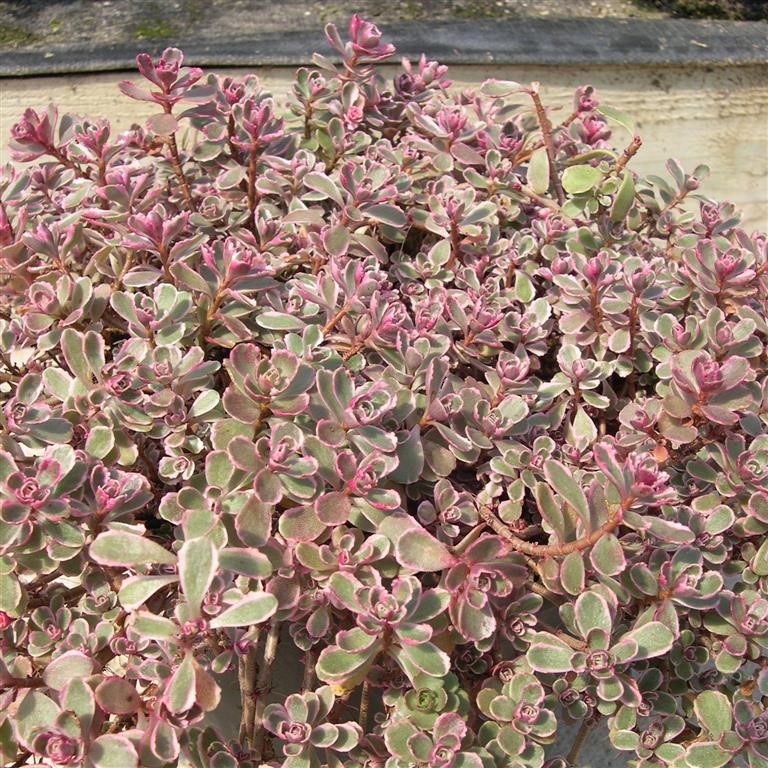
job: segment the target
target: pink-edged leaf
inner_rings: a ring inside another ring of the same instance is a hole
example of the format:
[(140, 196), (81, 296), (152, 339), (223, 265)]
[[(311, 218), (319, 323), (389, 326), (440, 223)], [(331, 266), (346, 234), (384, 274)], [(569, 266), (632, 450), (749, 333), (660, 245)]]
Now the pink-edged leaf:
[(164, 113), (159, 113), (147, 118), (146, 125), (148, 131), (155, 134), (165, 136), (169, 136), (177, 131), (180, 127), (177, 119), (172, 115)]
[(267, 555), (255, 548), (232, 547), (219, 550), (219, 563), (222, 568), (250, 578), (268, 578), (272, 572), (272, 565)]
[(256, 474), (253, 485), (256, 496), (260, 502), (271, 505), (277, 505), (283, 496), (283, 490), (281, 482), (276, 475), (267, 469), (263, 469)]
[(430, 534), (412, 518), (402, 514), (396, 514), (383, 520), (379, 526), (379, 532), (391, 540), (395, 547), (395, 557), (402, 566), (417, 571), (439, 571), (451, 566), (456, 562), (456, 558), (451, 554), (447, 546)]
[(195, 702), (195, 677), (194, 660), (191, 653), (187, 653), (173, 674), (163, 696), (166, 705), (169, 711), (175, 714), (179, 714), (190, 710)]
[(532, 635), (531, 644), (526, 655), (527, 660), (534, 671), (545, 673), (558, 673), (567, 672), (572, 669), (572, 661), (575, 651), (565, 643), (550, 633), (542, 632), (537, 632)]
[(129, 81), (123, 81), (118, 84), (119, 90), (125, 95), (136, 100), (152, 102), (155, 100), (148, 91), (140, 87)]
[(351, 509), (351, 503), (349, 495), (339, 492), (330, 492), (319, 497), (314, 504), (315, 512), (319, 521), (328, 526), (334, 526), (341, 525), (348, 520)]
[(318, 519), (313, 505), (300, 507), (295, 507), (285, 511), (280, 517), (278, 527), (281, 534), (290, 541), (307, 542), (316, 540), (328, 527)]
[(250, 594), (225, 610), (210, 622), (210, 628), (237, 627), (245, 627), (261, 623), (269, 619), (277, 610), (278, 602), (274, 595), (266, 592), (259, 592)]
[(127, 715), (137, 712), (141, 704), (141, 699), (134, 685), (124, 678), (114, 676), (103, 679), (95, 690), (96, 701), (101, 709), (110, 714)]
[(571, 471), (558, 461), (549, 459), (544, 464), (544, 470), (547, 481), (561, 497), (563, 501), (573, 508), (585, 529), (589, 531), (590, 521), (589, 507), (585, 493), (574, 477)]
[(105, 734), (97, 738), (91, 745), (89, 749), (85, 768), (138, 768), (138, 755), (136, 749), (128, 737), (118, 734)]
[(667, 626), (657, 621), (651, 621), (632, 630), (623, 635), (618, 643), (613, 649), (616, 656), (623, 662), (640, 660), (660, 656), (670, 650), (675, 639), (674, 635)]
[(178, 565), (182, 590), (187, 601), (190, 613), (190, 618), (195, 619), (199, 617), (202, 602), (218, 569), (218, 553), (209, 535), (186, 540), (178, 552)]
[(176, 555), (150, 539), (141, 535), (122, 530), (108, 530), (99, 534), (91, 545), (89, 551), (90, 557), (101, 565), (130, 567), (157, 564), (175, 565), (177, 561)]
[(55, 690), (61, 690), (73, 679), (85, 678), (93, 675), (97, 665), (93, 659), (80, 651), (68, 651), (49, 662), (46, 667), (43, 674), (43, 680), (48, 687)]
[(210, 712), (216, 709), (220, 703), (221, 695), (221, 689), (212, 676), (195, 661), (195, 694), (196, 702), (204, 712)]

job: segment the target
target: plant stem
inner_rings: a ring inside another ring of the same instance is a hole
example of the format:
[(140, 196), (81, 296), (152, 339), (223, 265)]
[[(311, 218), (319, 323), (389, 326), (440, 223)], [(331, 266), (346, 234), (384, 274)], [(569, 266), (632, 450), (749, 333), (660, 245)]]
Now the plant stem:
[(175, 134), (171, 134), (168, 140), (168, 144), (171, 154), (171, 160), (174, 171), (178, 181), (187, 206), (191, 212), (197, 211), (197, 207), (192, 196), (191, 191), (182, 168), (178, 146), (176, 141)]
[(258, 639), (258, 633), (247, 650), (245, 655), (239, 658), (238, 675), (240, 687), (242, 709), (239, 735), (239, 739), (242, 744), (250, 744), (253, 737), (253, 726), (255, 719), (255, 695), (256, 658)]
[(0, 212), (4, 218), (8, 226), (8, 230), (11, 234), (12, 242), (15, 242), (16, 238), (14, 227), (9, 215), (6, 207), (3, 201), (0, 199)]
[[(556, 126), (552, 128), (552, 132), (566, 129), (581, 115), (581, 111), (575, 110), (566, 118)], [(518, 155), (517, 159), (519, 163), (527, 160), (534, 151), (545, 146), (543, 139), (528, 146), (526, 151)]]
[(341, 694), (337, 696), (334, 704), (326, 719), (331, 723), (336, 723), (345, 708), (353, 690), (354, 689), (345, 689)]
[(311, 138), (311, 123), (313, 116), (313, 106), (311, 101), (306, 104), (304, 115), (304, 129), (303, 134), (305, 139), (307, 140)]
[[(9, 764), (11, 768), (20, 768), (26, 764), (29, 764), (26, 762), (33, 754), (27, 750), (21, 750), (20, 756), (13, 764)], [(5, 759), (4, 753), (0, 753), (0, 757), (4, 757), (2, 758)]]
[[(464, 552), (471, 544), (475, 542), (487, 527), (486, 522), (480, 522), (471, 530), (466, 535), (466, 536), (453, 547), (453, 552), (458, 555)], [(525, 540), (542, 533), (542, 528), (537, 525), (531, 525), (519, 532), (519, 538)]]
[(479, 507), (479, 514), (483, 521), (510, 544), (514, 550), (533, 557), (561, 557), (576, 551), (584, 550), (592, 546), (604, 535), (614, 530), (620, 524), (622, 516), (619, 510), (609, 517), (607, 521), (597, 529), (589, 534), (576, 540), (559, 545), (551, 545), (535, 544), (523, 540), (512, 534), (508, 527), (494, 515), (492, 510), (487, 507)]
[(583, 719), (580, 728), (576, 735), (573, 743), (566, 759), (571, 766), (574, 765), (590, 731), (592, 727), (592, 724), (589, 717)]
[(368, 714), (369, 710), (370, 690), (369, 682), (366, 678), (362, 685), (359, 712), (359, 717), (358, 722), (364, 732), (367, 730)]
[(575, 220), (563, 213), (559, 205), (554, 201), (537, 194), (537, 193), (529, 187), (524, 185), (520, 188), (519, 192), (538, 204), (551, 210), (559, 215), (567, 224), (572, 225), (576, 224)]
[(315, 674), (315, 659), (314, 654), (311, 649), (305, 652), (304, 659), (304, 670), (302, 688), (304, 692), (311, 690), (313, 686)]
[(162, 265), (163, 273), (166, 282), (173, 284), (174, 282), (174, 277), (170, 270), (170, 263), (169, 265), (170, 257), (169, 252), (164, 243), (160, 245), (159, 257)]
[[(635, 339), (637, 327), (637, 316), (638, 310), (637, 297), (633, 295), (629, 311), (628, 321), (629, 347), (626, 353), (630, 360), (635, 360), (634, 347), (635, 349)], [(626, 394), (630, 399), (634, 399), (636, 392), (636, 369), (633, 364), (632, 369), (625, 380), (623, 394)]]
[(555, 191), (559, 204), (561, 205), (565, 202), (565, 197), (556, 168), (556, 153), (552, 137), (552, 126), (541, 100), (538, 91), (538, 83), (533, 83), (529, 93), (533, 101), (542, 135), (544, 145), (549, 162), (549, 172), (551, 184)]
[(226, 297), (229, 286), (229, 279), (224, 279), (219, 286), (207, 310), (205, 321), (201, 324), (198, 336), (198, 340), (201, 346), (205, 346), (206, 342), (206, 338), (211, 329), (212, 324), (224, 298)]
[(451, 222), (450, 235), (450, 256), (445, 265), (445, 269), (450, 270), (454, 270), (461, 253), (461, 238), (457, 222)]
[(64, 151), (52, 146), (47, 147), (49, 154), (56, 158), (61, 164), (70, 169), (80, 178), (88, 179), (90, 178), (90, 174), (84, 171), (69, 158)]
[(258, 673), (254, 695), (256, 696), (252, 728), (252, 748), (257, 762), (262, 759), (265, 737), (262, 720), (266, 702), (266, 694), (271, 681), (272, 671), (278, 649), (280, 629), (280, 623), (275, 620), (270, 627), (266, 640), (262, 661)]
[(0, 686), (0, 690), (8, 690), (12, 688), (23, 689), (27, 689), (45, 687), (45, 683), (42, 678), (18, 678), (13, 677), (9, 678), (5, 678)]
[[(75, 586), (58, 593), (57, 596), (66, 604), (73, 599), (76, 601), (86, 594), (86, 589), (82, 586)], [(50, 597), (37, 596), (29, 599), (27, 606), (28, 610), (50, 604)]]
[(250, 230), (256, 233), (255, 219), (254, 218), (257, 202), (256, 182), (258, 153), (257, 152), (257, 143), (254, 139), (251, 144), (249, 155), (248, 173), (247, 177), (248, 183), (247, 202), (248, 200), (249, 219), (247, 225)]
[(347, 350), (342, 354), (342, 359), (345, 363), (347, 361), (360, 351), (365, 345), (366, 337), (359, 339)]
[(346, 316), (350, 309), (350, 302), (346, 302), (323, 327), (321, 333), (325, 336), (334, 329), (338, 322)]
[(227, 140), (229, 149), (232, 157), (238, 164), (242, 164), (242, 153), (237, 147), (234, 142), (236, 135), (236, 129), (234, 120), (234, 116), (230, 113), (228, 120), (228, 135)]
[(261, 405), (257, 420), (253, 425), (255, 434), (257, 433), (270, 413), (270, 402), (266, 402)]
[(615, 164), (613, 171), (618, 175), (624, 168), (631, 159), (639, 150), (642, 145), (642, 139), (638, 136), (634, 136), (628, 146), (624, 150), (622, 154)]

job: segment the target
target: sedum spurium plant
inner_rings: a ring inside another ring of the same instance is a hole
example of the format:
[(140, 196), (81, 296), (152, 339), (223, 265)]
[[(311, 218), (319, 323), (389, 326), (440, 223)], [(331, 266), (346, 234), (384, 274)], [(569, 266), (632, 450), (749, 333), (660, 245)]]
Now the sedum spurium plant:
[[(670, 160), (667, 177), (640, 178), (628, 168), (640, 139), (612, 140), (612, 124), (630, 125), (586, 86), (567, 115), (543, 106), (537, 85), (490, 81), (470, 92), (451, 92), (445, 66), (422, 57), (387, 83), (375, 66), (395, 54), (374, 26), (354, 16), (346, 34), (326, 28), (336, 57), (299, 70), (286, 104), (277, 104), (254, 77), (232, 79), (184, 67), (180, 50), (137, 57), (142, 81), (121, 83), (123, 94), (158, 107), (145, 126), (115, 135), (108, 122), (28, 109), (13, 129), (10, 166), (0, 176), (0, 399), (0, 748), (4, 765), (82, 766), (86, 768), (283, 766), (287, 768), (535, 768), (576, 765), (579, 747), (598, 723), (607, 726), (612, 746), (640, 768), (768, 767), (768, 240), (740, 229), (734, 208), (696, 195), (706, 168), (688, 173)], [(209, 722), (233, 684), (240, 682), (240, 732), (218, 732)], [(566, 755), (549, 746), (563, 725), (576, 722), (579, 736)], [(304, 674), (273, 679), (273, 668), (299, 660)]]

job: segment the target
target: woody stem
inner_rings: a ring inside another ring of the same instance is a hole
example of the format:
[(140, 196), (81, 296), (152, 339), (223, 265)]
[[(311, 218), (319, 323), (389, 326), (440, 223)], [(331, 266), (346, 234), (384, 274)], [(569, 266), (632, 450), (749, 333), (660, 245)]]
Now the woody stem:
[(369, 681), (366, 678), (362, 685), (360, 704), (358, 721), (364, 732), (367, 728), (370, 695)]
[(304, 663), (304, 668), (302, 688), (303, 691), (311, 691), (314, 680), (315, 668), (315, 660), (313, 651), (310, 649), (305, 652)]
[(346, 316), (350, 309), (350, 305), (347, 301), (323, 327), (321, 333), (325, 336), (336, 327), (337, 323)]
[(580, 727), (576, 735), (573, 743), (566, 759), (569, 765), (573, 766), (574, 765), (592, 727), (592, 724), (589, 717), (583, 719)]
[(255, 694), (256, 699), (253, 717), (252, 732), (252, 748), (257, 762), (262, 759), (264, 744), (263, 714), (266, 704), (266, 697), (272, 676), (272, 670), (277, 653), (280, 631), (280, 623), (276, 621), (271, 625), (267, 636), (262, 660), (257, 677)]
[(639, 150), (642, 145), (642, 139), (638, 136), (634, 136), (628, 146), (624, 150), (621, 156), (617, 161), (613, 170), (618, 175), (624, 168), (631, 159)]
[(538, 122), (542, 132), (542, 137), (545, 149), (549, 162), (549, 168), (550, 182), (555, 191), (560, 206), (565, 202), (565, 197), (556, 168), (556, 153), (554, 143), (552, 137), (552, 126), (541, 100), (538, 91), (538, 83), (535, 83), (530, 91), (530, 95), (533, 101), (537, 116)]
[(249, 215), (248, 228), (256, 234), (256, 226), (254, 217), (258, 200), (256, 187), (257, 169), (257, 161), (259, 154), (257, 150), (258, 146), (257, 140), (255, 138), (250, 145), (247, 183), (248, 187), (247, 198)]
[(617, 511), (601, 526), (589, 534), (576, 540), (558, 545), (552, 544), (546, 545), (527, 542), (512, 534), (508, 527), (494, 515), (493, 511), (487, 507), (479, 507), (479, 514), (482, 520), (517, 551), (532, 557), (561, 557), (574, 552), (590, 548), (603, 536), (613, 531), (621, 523), (621, 512)]
[(182, 168), (178, 146), (175, 135), (172, 133), (168, 140), (168, 144), (171, 155), (171, 162), (182, 192), (184, 199), (189, 210), (193, 212), (197, 210), (197, 207), (192, 196), (190, 188)]
[(258, 634), (255, 639), (249, 646), (245, 655), (240, 658), (238, 672), (241, 696), (242, 711), (240, 725), (239, 738), (242, 744), (250, 743), (253, 737), (253, 729), (255, 714), (255, 701), (256, 653), (256, 647), (258, 643)]

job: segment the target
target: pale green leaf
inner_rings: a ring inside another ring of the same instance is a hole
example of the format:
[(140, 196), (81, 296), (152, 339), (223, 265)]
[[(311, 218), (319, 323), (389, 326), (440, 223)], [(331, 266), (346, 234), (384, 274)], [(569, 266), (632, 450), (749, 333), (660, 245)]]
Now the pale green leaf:
[(174, 565), (177, 561), (176, 555), (148, 538), (131, 532), (114, 530), (107, 530), (98, 535), (91, 545), (89, 552), (92, 559), (101, 564), (106, 565), (131, 567), (136, 566), (146, 566), (154, 564), (161, 564)]
[(218, 566), (218, 554), (210, 536), (186, 540), (178, 552), (178, 560), (179, 574), (182, 590), (189, 606), (190, 618), (198, 618), (200, 614), (200, 607), (214, 577)]
[(700, 723), (713, 740), (717, 740), (732, 727), (731, 706), (730, 699), (725, 694), (711, 690), (705, 690), (697, 695), (694, 701), (694, 710)]
[(274, 595), (264, 592), (257, 592), (249, 595), (225, 610), (210, 622), (211, 628), (234, 627), (243, 627), (261, 623), (269, 619), (277, 611), (278, 602)]
[(562, 176), (562, 185), (564, 190), (570, 194), (580, 194), (588, 191), (594, 188), (603, 179), (603, 174), (599, 169), (589, 165), (579, 165), (566, 168)]
[(528, 183), (534, 192), (538, 194), (545, 194), (549, 188), (550, 178), (549, 160), (547, 154), (546, 149), (543, 147), (532, 153), (529, 161), (527, 177)]

